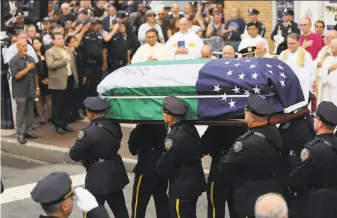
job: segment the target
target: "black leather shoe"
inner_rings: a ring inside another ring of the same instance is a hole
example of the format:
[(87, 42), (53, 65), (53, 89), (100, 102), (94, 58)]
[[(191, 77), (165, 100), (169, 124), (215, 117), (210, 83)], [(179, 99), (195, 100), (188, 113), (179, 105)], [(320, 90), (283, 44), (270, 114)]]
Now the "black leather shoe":
[(27, 132), (25, 135), (25, 138), (34, 139), (40, 138), (39, 137), (39, 136), (33, 133), (28, 134)]
[(17, 140), (20, 144), (24, 144), (27, 143), (27, 142), (24, 137), (25, 136), (17, 136)]
[(59, 134), (65, 134), (66, 132), (61, 128), (56, 128), (56, 132)]
[(62, 128), (62, 129), (67, 132), (73, 132), (74, 130), (68, 125)]

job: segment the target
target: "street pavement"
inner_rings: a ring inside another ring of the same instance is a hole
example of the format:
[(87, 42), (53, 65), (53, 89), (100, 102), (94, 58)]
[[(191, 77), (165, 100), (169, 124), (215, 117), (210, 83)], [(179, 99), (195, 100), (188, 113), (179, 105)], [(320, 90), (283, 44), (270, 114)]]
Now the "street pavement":
[[(42, 212), (41, 207), (30, 198), (30, 192), (37, 182), (42, 178), (52, 172), (68, 172), (73, 181), (73, 185), (83, 185), (84, 182), (85, 172), (82, 166), (71, 164), (50, 164), (28, 159), (22, 157), (14, 156), (1, 152), (1, 177), (5, 187), (5, 191), (1, 196), (1, 218), (19, 218), (23, 217), (30, 218), (36, 218)], [(124, 191), (127, 206), (130, 214), (134, 174), (129, 172), (128, 174), (131, 183), (127, 185)], [(197, 217), (207, 217), (207, 200), (205, 192), (199, 199), (197, 207)], [(146, 217), (156, 217), (154, 204), (152, 198), (149, 204)], [(69, 217), (75, 218), (82, 217), (81, 213), (74, 204), (73, 214)], [(106, 204), (111, 217), (114, 217)]]

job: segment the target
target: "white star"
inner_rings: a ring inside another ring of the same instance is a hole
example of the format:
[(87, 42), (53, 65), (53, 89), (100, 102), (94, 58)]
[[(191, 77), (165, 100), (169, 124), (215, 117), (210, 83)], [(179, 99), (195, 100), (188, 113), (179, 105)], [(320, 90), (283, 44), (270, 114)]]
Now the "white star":
[(272, 74), (273, 74), (272, 70), (268, 70), (269, 73)]
[(273, 67), (269, 64), (266, 64), (266, 67), (271, 68)]
[(285, 69), (279, 64), (278, 63), (277, 67), (282, 70)]
[(280, 72), (280, 76), (284, 78), (285, 80), (286, 77), (283, 71), (281, 74)]
[(239, 76), (239, 79), (244, 79), (245, 75), (246, 74), (241, 73)]
[(235, 89), (231, 89), (237, 94), (240, 93), (240, 88), (239, 88), (235, 86)]
[(284, 86), (285, 88), (285, 81), (281, 80), (280, 82), (283, 88)]
[(243, 62), (247, 63), (252, 61), (248, 59)]
[(235, 107), (235, 105), (236, 101), (232, 101), (234, 100), (232, 98), (230, 102), (229, 101), (230, 108)]
[(238, 63), (237, 64), (233, 64), (237, 67), (242, 64)]
[(254, 64), (251, 64), (249, 68), (252, 69), (256, 67)]
[(229, 76), (233, 74), (231, 73), (234, 72), (230, 70), (226, 73), (228, 77)]
[(245, 96), (246, 95), (250, 95), (251, 93), (250, 94), (249, 89), (245, 90), (244, 91)]
[(227, 65), (231, 63), (230, 61), (226, 61), (225, 64)]
[(257, 74), (256, 72), (250, 76), (252, 76), (252, 79), (257, 79), (257, 76), (260, 74)]
[(258, 88), (256, 84), (255, 88), (253, 88), (253, 89), (255, 93), (256, 94), (260, 94), (260, 90), (262, 90)]
[(225, 92), (222, 97), (222, 102), (223, 100), (227, 101), (227, 96)]
[(218, 85), (214, 85), (214, 90), (212, 91), (215, 91), (219, 93), (219, 91), (222, 89), (219, 87), (219, 83)]

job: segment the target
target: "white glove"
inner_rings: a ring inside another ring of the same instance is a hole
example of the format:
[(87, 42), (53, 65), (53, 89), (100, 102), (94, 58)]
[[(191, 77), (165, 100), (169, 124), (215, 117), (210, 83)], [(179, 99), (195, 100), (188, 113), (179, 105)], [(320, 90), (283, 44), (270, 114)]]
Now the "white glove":
[(77, 198), (77, 204), (79, 208), (82, 212), (87, 213), (93, 209), (99, 206), (96, 199), (87, 189), (83, 189), (82, 187), (77, 187), (74, 191)]
[(278, 42), (281, 36), (279, 35), (274, 35), (273, 39), (274, 39), (275, 42)]
[(278, 41), (279, 45), (280, 44), (284, 42), (284, 37), (282, 36), (281, 35)]

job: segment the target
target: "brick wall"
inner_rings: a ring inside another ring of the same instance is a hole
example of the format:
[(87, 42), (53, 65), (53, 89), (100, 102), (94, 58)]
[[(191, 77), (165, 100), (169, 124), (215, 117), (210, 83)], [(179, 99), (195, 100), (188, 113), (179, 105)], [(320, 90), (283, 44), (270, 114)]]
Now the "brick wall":
[(224, 12), (225, 18), (226, 20), (230, 19), (231, 13), (231, 9), (235, 7), (239, 9), (240, 11), (241, 16), (246, 22), (247, 23), (249, 21), (248, 16), (248, 9), (250, 8), (254, 8), (258, 10), (260, 12), (259, 17), (259, 21), (263, 23), (265, 25), (266, 29), (265, 38), (268, 42), (269, 43), (270, 51), (272, 52), (274, 48), (274, 43), (271, 39), (270, 36), (272, 31), (274, 27), (272, 25), (272, 14), (273, 12), (272, 1), (251, 1), (245, 0), (247, 1), (224, 1)]

